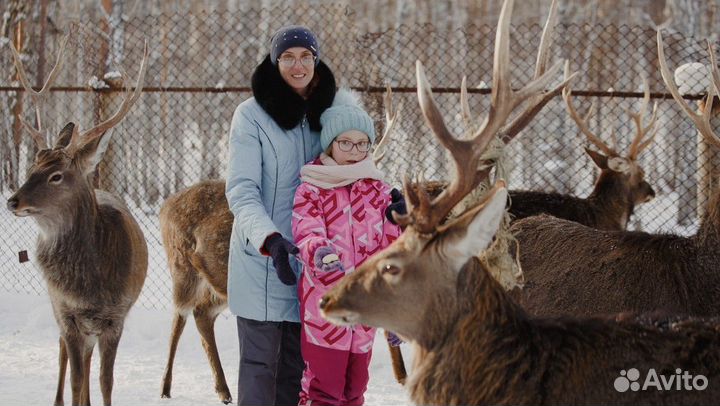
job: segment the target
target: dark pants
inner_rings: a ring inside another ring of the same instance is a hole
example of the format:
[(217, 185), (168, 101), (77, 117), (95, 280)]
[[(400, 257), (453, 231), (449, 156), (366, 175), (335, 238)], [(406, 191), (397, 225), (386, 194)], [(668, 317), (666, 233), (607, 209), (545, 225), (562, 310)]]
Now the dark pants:
[(304, 366), (300, 348), (300, 323), (284, 322), (259, 321), (237, 317), (240, 357), (237, 404), (250, 406), (259, 405), (294, 406), (299, 403), (300, 382)]

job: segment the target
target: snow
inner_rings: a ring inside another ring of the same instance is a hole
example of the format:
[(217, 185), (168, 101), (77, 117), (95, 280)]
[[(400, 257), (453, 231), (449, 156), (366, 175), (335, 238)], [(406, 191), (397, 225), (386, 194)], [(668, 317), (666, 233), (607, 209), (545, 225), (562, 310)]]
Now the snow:
[[(194, 323), (189, 321), (181, 338), (176, 356), (171, 399), (160, 399), (161, 382), (166, 361), (172, 314), (170, 310), (149, 310), (136, 305), (128, 316), (115, 364), (113, 399), (114, 405), (151, 405), (174, 406), (197, 405), (222, 405), (213, 389), (213, 378)], [(0, 296), (0, 312), (3, 316), (0, 331), (0, 405), (50, 404), (55, 396), (58, 368), (58, 340), (57, 329), (47, 295), (36, 295), (2, 292)], [(375, 341), (373, 357), (370, 368), (370, 380), (366, 398), (366, 405), (409, 405), (410, 401), (403, 387), (395, 381), (384, 336), (380, 333)], [(238, 348), (234, 316), (226, 312), (218, 317), (215, 328), (218, 347), (229, 387), (234, 398), (237, 393)], [(99, 359), (96, 349), (91, 368), (91, 404), (103, 404), (98, 379)], [(410, 366), (411, 356), (408, 344), (402, 344), (406, 365)], [(65, 390), (65, 402), (70, 405), (71, 395), (68, 373)]]
[(118, 79), (122, 78), (122, 74), (118, 71), (109, 71), (103, 75), (103, 79), (106, 80), (111, 80)]
[(109, 88), (109, 87), (106, 82), (93, 75), (89, 80), (88, 79), (87, 85), (93, 89), (104, 89)]

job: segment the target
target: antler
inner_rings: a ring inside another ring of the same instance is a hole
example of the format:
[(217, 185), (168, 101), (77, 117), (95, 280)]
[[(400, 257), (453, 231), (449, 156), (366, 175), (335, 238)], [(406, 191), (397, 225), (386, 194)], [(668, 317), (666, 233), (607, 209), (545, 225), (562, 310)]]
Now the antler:
[[(444, 147), (450, 151), (457, 172), (450, 184), (438, 197), (431, 201), (424, 188), (414, 188), (407, 176), (404, 181), (405, 192), (410, 208), (409, 213), (405, 215), (394, 214), (397, 223), (407, 226), (411, 225), (417, 230), (423, 233), (432, 233), (453, 207), (487, 177), (490, 169), (486, 168), (478, 169), (482, 154), (490, 142), (499, 132), (515, 109), (523, 102), (528, 102), (522, 115), (536, 108), (544, 99), (543, 94), (562, 65), (558, 63), (517, 91), (512, 90), (510, 83), (509, 46), (509, 27), (513, 4), (513, 0), (506, 0), (502, 8), (496, 34), (493, 73), (493, 82), (490, 112), (482, 126), (467, 140), (455, 138), (447, 128), (433, 98), (422, 64), (418, 60), (416, 67), (419, 103), (427, 124)], [(548, 92), (556, 92), (566, 84), (567, 79)], [(539, 48), (548, 47), (543, 41)]]
[[(526, 110), (520, 114), (509, 124), (503, 127), (500, 132), (502, 141), (507, 144), (525, 127), (548, 102), (559, 94), (568, 82), (578, 74), (575, 72), (570, 75), (566, 74), (562, 85), (557, 87), (552, 91), (537, 95), (532, 103), (534, 107)], [(546, 72), (550, 54), (548, 51), (551, 43), (557, 18), (557, 1), (553, 0), (551, 4), (549, 14), (544, 27), (537, 56), (535, 73), (532, 79), (538, 79)]]
[(700, 114), (696, 113), (685, 101), (680, 94), (679, 91), (667, 66), (667, 62), (664, 53), (664, 44), (662, 38), (661, 30), (658, 30), (657, 35), (658, 57), (662, 78), (668, 90), (681, 108), (693, 122), (700, 133), (710, 142), (720, 147), (720, 140), (714, 132), (710, 124), (710, 119), (715, 91), (720, 83), (720, 76), (711, 44), (708, 41), (708, 51), (712, 65), (710, 70), (712, 78), (711, 83), (708, 88), (707, 101)]
[(713, 50), (712, 49), (712, 43), (707, 39), (706, 42), (711, 63), (711, 69), (710, 67), (711, 73), (712, 81), (716, 94), (720, 94), (720, 72), (718, 69), (716, 58)]
[[(636, 114), (628, 109), (626, 111), (635, 123), (637, 128), (637, 133), (631, 143), (629, 150), (628, 158), (632, 160), (636, 159), (640, 152), (650, 145), (656, 133), (655, 125), (657, 117), (657, 102), (654, 103), (652, 114), (649, 122), (647, 126), (643, 127), (642, 123), (650, 98), (649, 84), (647, 78), (643, 76), (644, 92), (644, 96), (639, 110)], [(651, 135), (645, 142), (641, 143), (642, 139), (650, 132)]]
[[(138, 77), (136, 81), (134, 91), (131, 92), (131, 88), (128, 84), (126, 87), (126, 96), (119, 108), (113, 116), (88, 130), (84, 131), (80, 135), (81, 140), (99, 136), (122, 121), (132, 106), (140, 96), (142, 91), (147, 66), (148, 46), (147, 41), (144, 42), (144, 51)], [(121, 69), (121, 74), (123, 83), (128, 83), (127, 77)], [(73, 139), (70, 144), (75, 145), (76, 139)]]
[[(605, 143), (588, 128), (587, 121), (594, 112), (595, 105), (593, 102), (588, 111), (584, 117), (581, 117), (575, 108), (572, 101), (572, 90), (570, 84), (562, 90), (562, 96), (565, 102), (567, 111), (570, 116), (575, 122), (581, 131), (591, 143), (598, 147), (601, 151), (607, 155), (617, 155), (616, 151)], [(565, 69), (565, 76), (567, 79), (569, 72), (569, 62), (566, 62)]]
[(384, 97), (385, 119), (385, 128), (381, 139), (375, 148), (373, 155), (373, 160), (376, 165), (384, 158), (388, 141), (396, 123), (397, 116), (397, 112), (394, 108), (392, 100), (392, 90), (389, 84), (386, 84), (386, 93)]
[(11, 42), (9, 45), (12, 52), (19, 79), (24, 89), (32, 99), (35, 106), (36, 120), (38, 128), (36, 128), (22, 118), (20, 120), (29, 132), (39, 149), (48, 149), (49, 142), (47, 135), (42, 128), (41, 121), (41, 110), (42, 104), (46, 95), (56, 79), (63, 61), (63, 55), (70, 35), (66, 35), (60, 44), (56, 62), (44, 84), (40, 91), (35, 91), (30, 84), (28, 79), (20, 56), (14, 45)]
[(466, 132), (465, 138), (470, 138), (474, 134), (476, 130), (473, 124), (472, 120), (472, 116), (469, 105), (467, 91), (466, 76), (463, 76), (461, 83), (461, 91), (460, 96), (461, 110), (464, 124)]
[[(647, 78), (643, 78), (644, 88), (644, 96), (639, 111), (635, 113), (626, 108), (627, 113), (635, 123), (637, 128), (637, 132), (631, 143), (629, 150), (628, 158), (634, 160), (653, 141), (656, 131), (655, 125), (657, 117), (657, 103), (654, 104), (653, 111), (650, 121), (647, 126), (643, 126), (642, 122), (650, 99), (649, 88)], [(595, 104), (591, 104), (590, 108), (584, 117), (581, 117), (575, 108), (572, 101), (572, 91), (571, 86), (567, 85), (563, 91), (563, 98), (565, 102), (568, 113), (588, 140), (597, 147), (605, 154), (609, 156), (619, 156), (617, 149), (617, 139), (614, 129), (611, 133), (612, 147), (609, 146), (590, 130), (587, 122), (594, 112)], [(566, 63), (565, 72), (565, 76), (568, 77), (569, 67)], [(650, 137), (642, 143), (643, 138), (649, 133), (651, 133)]]

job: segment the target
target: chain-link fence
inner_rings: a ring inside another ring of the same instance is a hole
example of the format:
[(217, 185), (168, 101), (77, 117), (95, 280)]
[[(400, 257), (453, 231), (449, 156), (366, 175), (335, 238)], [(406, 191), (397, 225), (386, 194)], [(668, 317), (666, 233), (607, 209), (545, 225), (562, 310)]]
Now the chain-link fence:
[[(266, 54), (271, 33), (284, 24), (299, 23), (312, 27), (321, 39), (322, 57), (334, 71), (341, 85), (359, 90), (381, 133), (384, 126), (382, 98), (386, 82), (393, 86), (399, 118), (381, 167), (397, 186), (405, 173), (419, 174), (426, 179), (442, 179), (449, 173), (446, 154), (427, 129), (416, 102), (414, 68), (415, 60), (422, 60), (449, 128), (460, 136), (463, 132), (458, 88), (464, 74), (468, 79), (470, 107), (478, 122), (488, 113), (495, 26), (468, 26), (461, 30), (441, 31), (430, 25), (400, 28), (381, 33), (357, 32), (350, 9), (332, 5), (261, 8), (248, 4), (242, 13), (167, 15), (70, 24), (64, 31), (27, 23), (21, 42), (27, 74), (41, 84), (53, 64), (62, 35), (69, 34), (62, 71), (41, 112), (43, 125), (54, 135), (71, 119), (84, 129), (114, 113), (124, 95), (120, 90), (103, 88), (102, 74), (124, 68), (132, 79), (137, 73), (145, 39), (150, 48), (144, 93), (123, 122), (112, 130), (112, 142), (101, 166), (100, 186), (124, 198), (143, 228), (150, 249), (150, 267), (140, 303), (147, 307), (167, 307), (172, 299), (171, 285), (160, 237), (157, 214), (165, 197), (200, 180), (223, 177), (227, 160), (227, 137), (231, 116), (238, 103), (251, 96), (248, 85), (253, 70)], [(636, 110), (642, 96), (642, 76), (648, 77), (653, 101), (658, 101), (658, 132), (654, 144), (638, 158), (658, 197), (638, 207), (629, 228), (689, 235), (696, 232), (709, 189), (708, 174), (716, 160), (673, 100), (667, 95), (659, 73), (654, 30), (640, 27), (559, 25), (552, 50), (553, 59), (569, 58), (571, 69), (580, 73), (573, 84), (576, 105), (583, 113), (593, 101), (598, 107), (589, 128), (607, 141), (611, 132), (617, 132), (621, 150), (626, 150), (636, 131), (625, 109)], [(590, 194), (597, 171), (582, 149), (587, 143), (565, 111), (561, 97), (550, 102), (511, 145), (506, 155), (513, 168), (509, 181), (512, 189), (551, 190), (583, 196)], [(6, 44), (0, 54), (0, 105), (3, 128), (0, 134), (1, 189), (6, 200), (22, 182), (34, 158), (34, 144), (20, 126), (18, 116), (32, 122), (35, 112), (26, 94), (18, 88), (12, 56)], [(28, 249), (31, 259), (38, 231), (32, 219), (14, 217), (5, 209), (0, 216), (5, 233), (0, 242), (2, 265), (0, 290), (43, 293), (45, 286), (34, 261), (19, 263), (16, 252)], [(515, 25), (511, 31), (511, 70), (513, 87), (519, 87), (531, 79), (542, 26)], [(702, 40), (666, 33), (665, 43), (671, 69), (690, 61), (710, 63)]]

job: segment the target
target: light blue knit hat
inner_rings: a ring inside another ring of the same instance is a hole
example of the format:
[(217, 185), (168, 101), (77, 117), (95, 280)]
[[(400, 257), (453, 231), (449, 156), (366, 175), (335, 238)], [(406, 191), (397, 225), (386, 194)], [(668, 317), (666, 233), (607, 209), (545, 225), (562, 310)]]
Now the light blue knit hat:
[(373, 122), (369, 115), (362, 109), (353, 105), (347, 105), (341, 104), (326, 109), (319, 119), (322, 127), (320, 141), (323, 150), (326, 150), (336, 137), (345, 132), (351, 130), (357, 130), (367, 134), (372, 145), (375, 141), (375, 132)]

